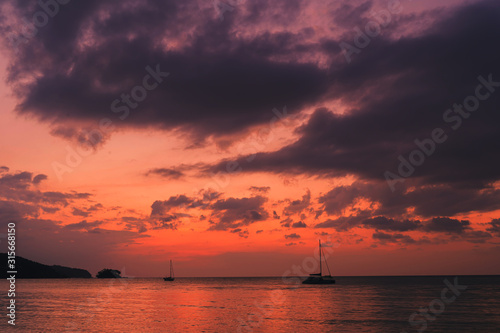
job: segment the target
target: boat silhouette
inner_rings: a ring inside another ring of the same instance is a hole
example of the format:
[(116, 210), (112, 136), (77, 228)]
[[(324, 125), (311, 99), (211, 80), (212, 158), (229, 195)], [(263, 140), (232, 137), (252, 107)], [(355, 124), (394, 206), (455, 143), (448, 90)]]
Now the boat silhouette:
[(304, 284), (335, 284), (335, 280), (331, 275), (326, 258), (325, 259), (325, 264), (326, 264), (329, 275), (322, 275), (322, 253), (321, 240), (319, 240), (319, 254), (320, 256), (319, 260), (320, 268), (320, 272), (318, 273), (310, 274), (308, 278), (301, 283)]
[(175, 280), (174, 275), (173, 267), (172, 262), (172, 260), (170, 260), (170, 276), (168, 277), (163, 277), (164, 281), (173, 281)]

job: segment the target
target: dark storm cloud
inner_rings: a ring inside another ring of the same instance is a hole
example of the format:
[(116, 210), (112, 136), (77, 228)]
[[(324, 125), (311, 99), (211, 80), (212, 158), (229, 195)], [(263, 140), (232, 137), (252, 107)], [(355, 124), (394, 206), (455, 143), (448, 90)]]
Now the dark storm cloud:
[(159, 229), (173, 230), (177, 230), (181, 223), (178, 221), (173, 220), (169, 218), (165, 218), (167, 219), (161, 219), (157, 221), (156, 221), (155, 225), (152, 229), (158, 230)]
[(91, 197), (91, 194), (87, 193), (80, 193), (73, 191), (66, 193), (60, 192), (51, 191), (47, 192), (42, 192), (41, 194), (40, 201), (44, 203), (55, 205), (61, 205), (66, 206), (75, 200), (82, 199), (87, 199)]
[[(104, 223), (100, 221), (83, 221), (63, 226), (61, 221), (55, 221), (38, 218), (41, 211), (52, 213), (58, 211), (67, 205), (77, 202), (81, 204), (89, 202), (87, 194), (75, 192), (64, 193), (58, 192), (49, 192), (48, 197), (56, 198), (53, 202), (57, 206), (45, 206), (43, 200), (47, 193), (39, 191), (35, 185), (26, 187), (30, 177), (10, 177), (9, 180), (17, 179), (19, 183), (9, 181), (8, 192), (4, 183), (0, 188), (0, 225), (7, 230), (6, 224), (12, 221), (22, 228), (22, 232), (17, 235), (17, 240), (24, 245), (20, 249), (24, 254), (23, 256), (31, 258), (43, 257), (56, 259), (69, 253), (73, 256), (66, 261), (70, 266), (75, 264), (74, 253), (85, 253), (84, 257), (101, 258), (116, 250), (117, 246), (133, 244), (139, 237), (146, 237), (135, 232), (118, 230), (107, 230), (98, 227)], [(86, 210), (100, 209), (101, 204), (93, 204)]]
[(465, 232), (470, 229), (470, 222), (466, 220), (460, 220), (448, 218), (440, 217), (436, 217), (424, 224), (423, 230), (429, 232), (439, 232), (451, 234), (461, 234)]
[[(359, 216), (341, 217), (334, 219), (330, 219), (324, 222), (316, 224), (315, 228), (333, 228), (339, 232), (343, 232), (351, 230), (352, 228), (359, 227), (376, 230), (376, 238), (382, 240), (385, 236), (388, 240), (390, 236), (394, 241), (396, 239), (393, 234), (388, 234), (381, 231), (396, 232), (408, 232), (417, 231), (424, 232), (428, 234), (445, 234), (451, 236), (455, 240), (459, 240), (464, 239), (471, 242), (483, 242), (492, 237), (490, 233), (478, 230), (473, 230), (469, 221), (442, 217), (435, 217), (423, 222), (416, 220), (397, 220), (383, 216), (379, 216), (371, 218), (366, 218), (366, 212), (362, 212)], [(404, 237), (405, 242), (410, 242), (409, 238)], [(488, 231), (494, 232), (493, 228), (488, 229)]]
[[(194, 216), (185, 212), (194, 209), (201, 210), (206, 214), (210, 215), (210, 225), (209, 230), (228, 230), (232, 232), (238, 229), (242, 231), (238, 232), (240, 237), (248, 238), (248, 232), (239, 228), (255, 222), (263, 221), (269, 218), (269, 214), (263, 206), (268, 200), (266, 197), (258, 195), (241, 198), (221, 198), (224, 194), (210, 189), (208, 190), (201, 190), (193, 197), (183, 195), (172, 196), (166, 200), (157, 200), (151, 206), (151, 215), (147, 218), (134, 218), (134, 224), (124, 220), (129, 228), (137, 228), (140, 230), (146, 230), (146, 225), (150, 225), (152, 229), (167, 229), (176, 230), (182, 223), (181, 218), (191, 218)], [(199, 221), (206, 220), (206, 215), (200, 215)]]
[(248, 238), (249, 234), (248, 230), (242, 230), (241, 228), (237, 228), (230, 231), (232, 233), (237, 233), (239, 237), (246, 238)]
[(315, 225), (315, 228), (333, 228), (339, 232), (347, 231), (351, 229), (360, 225), (363, 221), (367, 219), (371, 216), (370, 212), (364, 211), (360, 211), (358, 215), (342, 216), (338, 217), (340, 218), (332, 219), (328, 219)]
[(271, 21), (273, 22), (277, 22), (284, 25), (289, 25), (291, 21), (299, 19), (302, 15), (301, 9), (303, 8), (303, 1), (299, 0), (277, 0), (272, 2), (272, 7), (268, 0), (256, 0), (252, 1), (239, 1), (240, 6), (236, 7), (241, 9), (241, 4), (243, 3), (247, 5), (246, 10), (248, 11), (248, 15), (244, 17), (246, 23), (258, 24), (261, 23), (265, 24)]
[(137, 230), (137, 232), (142, 233), (146, 232), (148, 230), (146, 225), (150, 225), (155, 226), (154, 219), (148, 219), (131, 216), (123, 216), (119, 222), (117, 223), (124, 225), (124, 229), (127, 230)]
[(218, 199), (220, 199), (223, 195), (223, 193), (212, 189), (213, 188), (210, 188), (206, 189), (198, 190), (196, 198), (193, 199), (193, 203), (187, 208), (196, 208), (198, 207), (202, 208), (206, 208), (210, 207), (210, 205)]
[(39, 184), (42, 181), (48, 179), (48, 177), (46, 175), (42, 174), (38, 174), (38, 175), (34, 177), (32, 181), (34, 185), (35, 184)]
[[(171, 73), (137, 106), (129, 106), (130, 115), (124, 122), (129, 126), (145, 127), (150, 126), (169, 129), (181, 127), (198, 137), (239, 132), (253, 125), (267, 123), (271, 120), (273, 107), (285, 105), (293, 112), (297, 112), (304, 106), (315, 102), (327, 89), (327, 73), (313, 64), (294, 62), (279, 62), (268, 59), (276, 55), (287, 54), (299, 44), (305, 36), (289, 34), (283, 35), (266, 32), (250, 39), (237, 38), (232, 31), (234, 22), (231, 16), (222, 21), (213, 18), (212, 12), (200, 11), (197, 1), (160, 1), (151, 0), (139, 2), (125, 1), (119, 4), (111, 1), (70, 2), (28, 43), (21, 45), (10, 67), (9, 82), (16, 87), (20, 99), (19, 112), (32, 114), (43, 120), (64, 124), (68, 120), (93, 120), (122, 116), (122, 112), (113, 115), (110, 104), (123, 93), (129, 93), (134, 86), (142, 84), (148, 66), (157, 71)], [(18, 17), (30, 17), (37, 8), (16, 4)], [(274, 6), (293, 11), (292, 7), (270, 2), (263, 2), (258, 12), (264, 12)], [(21, 82), (27, 73), (37, 72), (37, 79), (30, 83)], [(75, 133), (59, 130), (54, 133), (75, 137)], [(20, 28), (4, 23), (3, 30)], [(163, 44), (177, 47), (166, 50)], [(125, 103), (119, 103), (114, 107), (124, 107)]]
[(249, 189), (250, 191), (260, 193), (265, 194), (269, 192), (271, 188), (268, 186), (251, 186)]
[(402, 232), (420, 229), (421, 225), (420, 221), (411, 221), (409, 220), (399, 221), (381, 216), (379, 216), (363, 221), (362, 225), (366, 227), (379, 230), (394, 231), (398, 231)]
[(218, 222), (214, 222), (210, 227), (209, 230), (226, 230), (248, 225), (255, 222), (266, 220), (270, 216), (263, 206), (268, 200), (266, 197), (260, 196), (252, 196), (254, 197), (220, 199), (213, 203), (210, 207), (212, 211), (212, 218), (216, 218)]
[(490, 227), (487, 230), (499, 237), (500, 237), (500, 219), (494, 219), (490, 222), (489, 223)]
[[(388, 37), (418, 18), (418, 14), (399, 18), (348, 63), (340, 53), (339, 40), (324, 38), (319, 45), (310, 45), (307, 38), (316, 34), (310, 27), (297, 32), (259, 30), (257, 25), (276, 21), (291, 22), (300, 15), (301, 1), (252, 1), (219, 20), (210, 13), (200, 9), (196, 1), (71, 1), (10, 58), (8, 81), (19, 96), (19, 113), (28, 113), (54, 125), (53, 135), (79, 140), (81, 133), (65, 125), (80, 120), (98, 121), (104, 117), (115, 119), (114, 124), (135, 127), (183, 128), (199, 140), (206, 136), (240, 133), (255, 125), (270, 122), (273, 107), (287, 105), (290, 113), (299, 113), (307, 106), (319, 106), (305, 123), (295, 130), (296, 141), (275, 151), (255, 153), (250, 164), (246, 155), (236, 160), (244, 172), (265, 172), (333, 176), (354, 175), (360, 179), (353, 184), (334, 188), (319, 198), (321, 207), (316, 216), (328, 215), (316, 226), (344, 231), (357, 226), (401, 232), (417, 223), (401, 218), (410, 210), (428, 222), (420, 230), (466, 235), (468, 225), (433, 217), (451, 217), (461, 213), (500, 210), (500, 191), (491, 184), (500, 179), (500, 130), (500, 92), (495, 83), (481, 91), (492, 93), (468, 118), (445, 123), (443, 113), (475, 92), (479, 76), (500, 82), (500, 43), (500, 2), (492, 0), (481, 1), (443, 13), (425, 13), (432, 23), (425, 30), (393, 39)], [(220, 199), (220, 193), (207, 193), (201, 200), (181, 195), (153, 203), (151, 216), (167, 218), (171, 209), (201, 207), (214, 210), (211, 229), (222, 230), (237, 228), (269, 217), (258, 197)], [(0, 195), (27, 202), (65, 206), (90, 194), (35, 191), (32, 187), (44, 178), (23, 171), (0, 177)], [(427, 139), (435, 127), (442, 127), (449, 138), (402, 184), (391, 192), (382, 174), (387, 170), (397, 173), (399, 155), (406, 157), (416, 147), (414, 141)], [(170, 73), (136, 108), (130, 107), (130, 115), (122, 122), (111, 109), (112, 102), (142, 82), (147, 66), (156, 69)], [(329, 14), (343, 29), (360, 25), (371, 8), (371, 1), (343, 5)], [(283, 211), (285, 215), (301, 214), (310, 208), (311, 196), (309, 192), (301, 199), (289, 202)], [(38, 8), (36, 3), (13, 2), (16, 17), (30, 17)], [(369, 207), (355, 215), (336, 218), (362, 199), (370, 200)], [(182, 170), (164, 168), (151, 173), (174, 178), (182, 178)], [(332, 60), (328, 71), (314, 61), (315, 56), (330, 56)], [(5, 35), (16, 26), (12, 20), (2, 20), (0, 28)], [(208, 171), (226, 170), (227, 160)], [(331, 109), (338, 101), (343, 106), (342, 110)], [(1, 176), (10, 170), (0, 167)]]
[(373, 4), (372, 1), (367, 1), (355, 6), (351, 3), (347, 3), (343, 4), (337, 9), (333, 13), (333, 18), (338, 25), (343, 26), (350, 29), (355, 26), (359, 25), (362, 20), (363, 22), (363, 16), (371, 9)]
[(500, 209), (500, 190), (489, 187), (483, 188), (475, 188), (466, 186), (454, 187), (448, 184), (428, 186), (420, 183), (408, 181), (408, 190), (402, 188), (393, 193), (384, 181), (357, 181), (348, 186), (339, 186), (320, 196), (318, 200), (325, 212), (329, 215), (338, 215), (345, 209), (352, 208), (353, 204), (362, 199), (366, 199), (373, 203), (379, 203), (379, 206), (371, 204), (367, 209), (372, 216), (383, 215), (398, 217), (405, 214), (409, 208), (413, 209), (415, 215), (424, 217), (445, 216), (452, 216), (457, 214), (476, 210), (489, 211)]
[(175, 169), (165, 168), (157, 168), (149, 171), (148, 171), (146, 175), (150, 175), (151, 174), (160, 176), (164, 178), (171, 179), (178, 179), (184, 176), (184, 172)]
[(104, 208), (102, 204), (98, 203), (96, 204), (89, 206), (91, 207), (87, 207), (81, 208), (73, 207), (72, 214), (75, 216), (89, 217), (92, 213), (100, 210)]
[[(500, 53), (500, 44), (492, 42), (500, 38), (500, 2), (488, 0), (453, 9), (445, 15), (428, 13), (435, 22), (423, 32), (391, 40), (379, 35), (348, 64), (344, 60), (331, 63), (328, 98), (339, 99), (349, 108), (342, 115), (326, 108), (318, 108), (304, 125), (295, 131), (301, 137), (295, 142), (276, 151), (257, 153), (249, 164), (244, 156), (238, 161), (244, 172), (303, 173), (314, 175), (335, 176), (355, 175), (370, 186), (346, 189), (339, 187), (321, 199), (328, 214), (335, 215), (358, 198), (383, 196), (383, 206), (377, 215), (395, 215), (403, 213), (406, 208), (416, 206), (415, 214), (426, 216), (452, 216), (459, 213), (474, 211), (492, 211), (500, 208), (500, 192), (490, 185), (500, 179), (500, 132), (497, 125), (500, 121), (500, 64), (496, 55)], [(388, 187), (384, 177), (385, 170), (397, 173), (400, 155), (407, 159), (410, 153), (418, 148), (414, 141), (429, 139), (434, 128), (442, 128), (448, 138), (443, 144), (435, 144), (435, 152), (428, 157), (403, 184), (399, 183), (394, 194), (381, 188)], [(467, 97), (475, 95), (479, 76), (491, 83), (480, 88), (480, 93), (489, 94), (487, 99), (480, 102), (479, 109), (460, 120), (455, 113), (452, 121), (443, 119), (444, 113), (456, 103), (461, 105)], [(401, 18), (399, 24), (410, 23), (414, 16)], [(213, 171), (223, 169), (224, 163), (213, 166)], [(375, 187), (383, 191), (379, 194), (374, 193)]]
[(433, 244), (442, 244), (447, 243), (453, 241), (465, 241), (476, 244), (483, 244), (492, 239), (492, 235), (488, 232), (477, 230), (466, 230), (468, 231), (458, 234), (460, 235), (454, 234), (447, 237), (438, 236), (434, 238), (430, 238), (425, 236), (419, 239), (415, 239), (408, 235), (398, 233), (390, 234), (378, 231), (372, 235), (372, 239), (376, 240), (382, 244), (393, 243), (397, 243), (401, 245), (410, 245)]
[(354, 203), (355, 200), (365, 195), (363, 190), (366, 188), (358, 188), (358, 186), (340, 186), (331, 190), (327, 193), (319, 198), (318, 202), (323, 205), (322, 207), (324, 212), (328, 213), (330, 215), (337, 215), (341, 213), (343, 209)]
[(294, 228), (307, 228), (307, 224), (301, 221), (298, 222), (294, 223), (293, 223), (291, 227)]
[(301, 238), (301, 236), (295, 233), (291, 233), (293, 234), (286, 235), (284, 236), (286, 240), (287, 239), (297, 239)]
[(19, 202), (0, 200), (0, 221), (5, 224), (12, 221), (16, 222), (26, 217), (34, 217), (38, 216), (39, 211), (37, 207), (33, 205), (21, 203)]
[(102, 204), (98, 203), (93, 205), (88, 208), (87, 207), (87, 211), (91, 212), (98, 211), (104, 208), (104, 206)]
[[(374, 240), (383, 245), (392, 244), (398, 244), (404, 247), (410, 245), (424, 245), (435, 244), (433, 245), (441, 244), (445, 244), (449, 242), (454, 239), (445, 239), (437, 237), (431, 238), (424, 236), (418, 239), (416, 239), (408, 235), (398, 233), (390, 234), (382, 232), (376, 232), (371, 236)], [(361, 242), (363, 240), (358, 240), (357, 243)]]
[(31, 186), (33, 174), (29, 172), (17, 172), (19, 173), (11, 174), (7, 174), (0, 177), (0, 186), (7, 188), (20, 189), (26, 189), (30, 187)]
[(61, 208), (55, 207), (39, 207), (41, 208), (43, 212), (50, 213), (54, 213), (61, 210), (59, 209)]
[(280, 225), (284, 227), (289, 228), (293, 222), (294, 221), (290, 218), (287, 218), (287, 219), (280, 221)]
[(177, 220), (178, 220), (178, 219), (177, 215), (168, 215), (166, 216), (162, 218), (161, 217), (161, 221), (166, 223), (171, 222)]
[(79, 222), (66, 225), (63, 227), (64, 229), (77, 230), (91, 230), (103, 224), (103, 221), (97, 221), (89, 222), (85, 220), (83, 220)]
[(74, 216), (78, 216), (87, 217), (91, 214), (90, 213), (82, 210), (75, 207), (74, 209), (73, 207), (72, 213)]
[(389, 234), (381, 232), (377, 232), (372, 235), (372, 239), (380, 241), (382, 243), (401, 243), (410, 245), (411, 244), (415, 244), (416, 242), (413, 238), (407, 235), (399, 234)]
[[(96, 227), (92, 228), (92, 225), (99, 225), (98, 221), (83, 223), (77, 226), (78, 223), (69, 228), (62, 226), (60, 221), (56, 221), (41, 219), (28, 219), (23, 221), (22, 232), (17, 235), (17, 240), (24, 246), (18, 250), (22, 252), (22, 256), (38, 261), (37, 258), (49, 258), (55, 262), (62, 265), (82, 267), (86, 268), (90, 265), (94, 266), (96, 261), (100, 263), (91, 268), (96, 271), (107, 265), (105, 262), (112, 262), (111, 253), (116, 254), (117, 249), (132, 245), (149, 236), (135, 232), (122, 230), (109, 230)], [(93, 258), (89, 264), (89, 257)], [(102, 258), (107, 259), (101, 262)]]
[(193, 203), (195, 200), (184, 195), (180, 195), (176, 196), (172, 196), (167, 200), (162, 201), (158, 200), (153, 203), (151, 207), (152, 209), (151, 216), (160, 216), (171, 210), (173, 208), (181, 208)]
[(162, 229), (171, 230), (177, 230), (180, 225), (182, 225), (182, 221), (179, 219), (186, 217), (191, 217), (191, 215), (184, 213), (166, 214), (164, 213), (160, 216), (156, 215), (152, 215), (149, 219), (141, 220), (143, 219), (128, 219), (126, 226), (130, 228), (136, 228), (139, 232), (143, 232), (147, 230), (146, 223), (154, 230)]
[(494, 237), (488, 232), (477, 230), (475, 231), (468, 231), (464, 234), (462, 236), (466, 241), (477, 244), (482, 244)]
[(168, 200), (157, 200), (152, 204), (151, 209), (151, 217), (162, 216), (174, 209), (194, 209), (196, 208), (207, 209), (211, 207), (210, 205), (216, 200), (223, 195), (221, 193), (211, 189), (206, 190), (200, 190), (197, 197), (190, 197), (183, 194), (175, 196), (171, 196)]
[(295, 222), (290, 218), (288, 218), (279, 222), (282, 227), (291, 228), (307, 228), (307, 224), (302, 221)]
[(283, 213), (285, 215), (289, 216), (294, 214), (298, 214), (307, 209), (308, 209), (311, 204), (311, 194), (310, 190), (307, 190), (306, 194), (304, 194), (300, 200), (286, 200), (288, 201), (288, 205), (284, 208)]
[(47, 179), (47, 175), (39, 174), (33, 177), (33, 173), (25, 171), (11, 173), (3, 173), (0, 177), (0, 197), (15, 204), (21, 204), (27, 206), (31, 206), (37, 211), (41, 209), (50, 211), (58, 208), (65, 207), (79, 200), (88, 200), (92, 194), (73, 191), (67, 192), (60, 192), (52, 191), (44, 192), (39, 190), (37, 186), (43, 180)]

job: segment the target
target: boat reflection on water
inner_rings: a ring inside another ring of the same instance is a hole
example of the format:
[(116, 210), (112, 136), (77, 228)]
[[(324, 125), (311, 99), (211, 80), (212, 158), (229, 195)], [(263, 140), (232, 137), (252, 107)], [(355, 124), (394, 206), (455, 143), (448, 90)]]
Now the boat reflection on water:
[(321, 240), (319, 240), (319, 252), (320, 256), (319, 260), (320, 266), (320, 271), (319, 273), (311, 274), (310, 275), (307, 279), (302, 282), (302, 284), (335, 284), (335, 280), (331, 275), (331, 273), (329, 269), (327, 261), (325, 259), (325, 263), (327, 267), (328, 273), (328, 275), (322, 275), (322, 253)]

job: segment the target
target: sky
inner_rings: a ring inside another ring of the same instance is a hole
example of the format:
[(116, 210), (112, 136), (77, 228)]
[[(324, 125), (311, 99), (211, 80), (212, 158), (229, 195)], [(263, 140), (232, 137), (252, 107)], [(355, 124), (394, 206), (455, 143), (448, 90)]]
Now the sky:
[(94, 274), (102, 268), (114, 268), (131, 277), (166, 276), (170, 259), (178, 276), (277, 276), (314, 274), (318, 240), (322, 240), (333, 276), (369, 275), (500, 274), (497, 263), (500, 253), (500, 65), (499, 61), (500, 5), (497, 1), (414, 1), (218, 0), (70, 1), (2, 2), (0, 70), (0, 245), (6, 248), (7, 223), (16, 222), (17, 254), (38, 262), (84, 268)]

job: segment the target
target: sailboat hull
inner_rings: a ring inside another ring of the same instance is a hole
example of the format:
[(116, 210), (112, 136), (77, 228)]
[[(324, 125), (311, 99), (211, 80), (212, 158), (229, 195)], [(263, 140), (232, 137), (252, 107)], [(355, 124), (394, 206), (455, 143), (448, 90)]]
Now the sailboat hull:
[(164, 281), (173, 281), (176, 279), (172, 277), (164, 277), (164, 279), (163, 277)]
[(331, 275), (328, 265), (328, 264), (325, 257), (325, 263), (326, 263), (329, 275), (323, 275), (322, 272), (322, 252), (321, 240), (319, 240), (319, 273), (314, 274), (310, 274), (310, 275), (306, 280), (302, 281), (302, 284), (312, 284), (316, 285), (335, 284), (335, 280)]
[(302, 282), (302, 284), (335, 284), (335, 279), (331, 278), (333, 277), (323, 276), (311, 276)]

